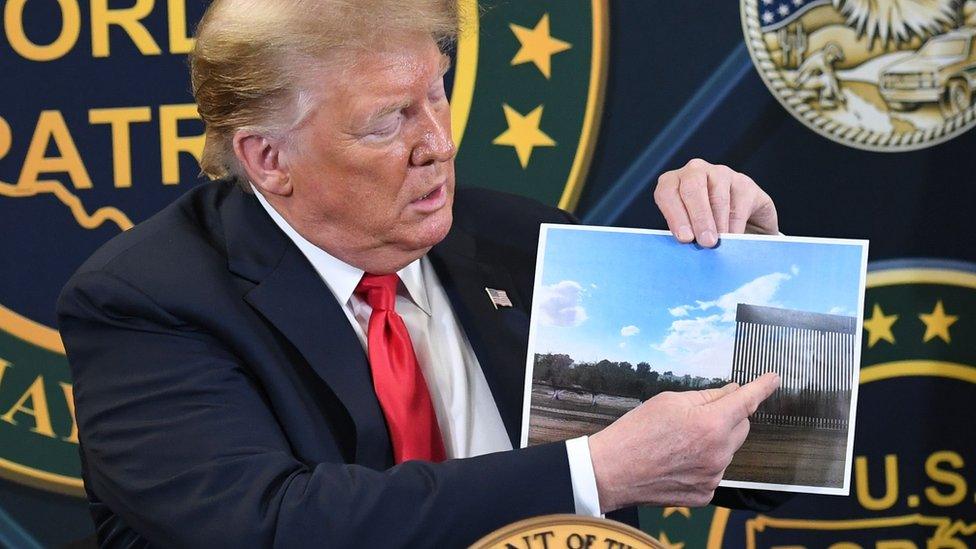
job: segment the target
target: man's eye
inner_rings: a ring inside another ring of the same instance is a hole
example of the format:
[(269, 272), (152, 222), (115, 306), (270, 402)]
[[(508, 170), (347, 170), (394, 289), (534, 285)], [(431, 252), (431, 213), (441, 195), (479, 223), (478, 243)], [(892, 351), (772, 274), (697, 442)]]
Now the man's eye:
[(399, 114), (374, 131), (370, 132), (370, 136), (381, 137), (387, 137), (393, 135), (399, 128), (403, 118), (402, 114)]

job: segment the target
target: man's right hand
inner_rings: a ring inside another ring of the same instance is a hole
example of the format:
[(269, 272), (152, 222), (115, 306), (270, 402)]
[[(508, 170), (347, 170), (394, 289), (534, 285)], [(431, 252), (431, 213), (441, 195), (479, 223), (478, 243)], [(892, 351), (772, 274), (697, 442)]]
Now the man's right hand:
[(722, 388), (678, 393), (670, 392), (662, 393), (630, 411), (605, 429), (589, 437), (589, 446), (598, 489), (601, 509), (604, 513), (635, 504), (678, 506), (702, 506), (708, 504), (734, 454), (743, 443), (749, 431), (749, 417), (761, 403), (779, 387), (779, 376), (769, 373), (745, 385), (729, 384)]

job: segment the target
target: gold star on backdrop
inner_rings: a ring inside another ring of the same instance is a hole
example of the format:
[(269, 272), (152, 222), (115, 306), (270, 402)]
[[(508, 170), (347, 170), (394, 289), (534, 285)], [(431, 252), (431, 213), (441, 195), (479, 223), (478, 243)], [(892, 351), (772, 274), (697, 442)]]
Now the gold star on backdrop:
[(957, 321), (959, 317), (954, 315), (946, 315), (942, 300), (938, 300), (931, 314), (918, 314), (919, 318), (926, 325), (926, 330), (923, 338), (923, 342), (927, 342), (937, 337), (941, 338), (945, 343), (951, 343), (949, 328)]
[(550, 33), (550, 20), (547, 12), (532, 30), (515, 24), (510, 24), (511, 29), (522, 46), (511, 61), (512, 66), (530, 62), (534, 63), (547, 80), (551, 77), (551, 59), (554, 55), (569, 49), (573, 46), (567, 42), (553, 38)]
[(666, 549), (683, 549), (685, 544), (682, 542), (674, 542), (670, 541), (665, 533), (661, 532), (658, 538), (658, 540), (662, 546)]
[(665, 507), (663, 510), (663, 517), (666, 518), (675, 513), (680, 514), (686, 518), (690, 518), (691, 513), (689, 507)]
[(523, 116), (507, 104), (503, 104), (504, 112), (508, 126), (507, 130), (492, 141), (493, 145), (514, 146), (523, 169), (527, 168), (534, 146), (555, 146), (556, 142), (539, 129), (543, 112), (542, 104), (528, 114)]
[(898, 315), (893, 315), (885, 316), (879, 304), (875, 304), (872, 317), (864, 322), (864, 327), (869, 333), (869, 340), (868, 344), (869, 348), (873, 347), (876, 343), (882, 339), (892, 344), (896, 343), (892, 331), (892, 326), (898, 319)]

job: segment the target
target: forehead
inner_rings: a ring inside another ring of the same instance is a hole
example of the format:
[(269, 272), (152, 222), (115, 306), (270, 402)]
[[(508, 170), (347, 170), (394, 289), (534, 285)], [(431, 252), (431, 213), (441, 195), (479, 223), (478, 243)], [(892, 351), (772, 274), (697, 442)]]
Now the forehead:
[(434, 41), (428, 37), (421, 39), (396, 41), (380, 49), (370, 50), (358, 50), (350, 54), (335, 75), (335, 79), (330, 84), (331, 91), (339, 98), (343, 96), (347, 99), (367, 99), (377, 96), (384, 96), (409, 93), (417, 89), (425, 89), (448, 68), (451, 60), (441, 52)]

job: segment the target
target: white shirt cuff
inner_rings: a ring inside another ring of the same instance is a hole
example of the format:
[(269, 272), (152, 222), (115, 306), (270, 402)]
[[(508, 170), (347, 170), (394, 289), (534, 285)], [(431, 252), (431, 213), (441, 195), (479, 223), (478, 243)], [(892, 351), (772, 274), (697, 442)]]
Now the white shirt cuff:
[(566, 445), (572, 484), (576, 514), (597, 517), (605, 516), (600, 512), (599, 496), (588, 443), (588, 437), (584, 436), (578, 438), (567, 440)]

